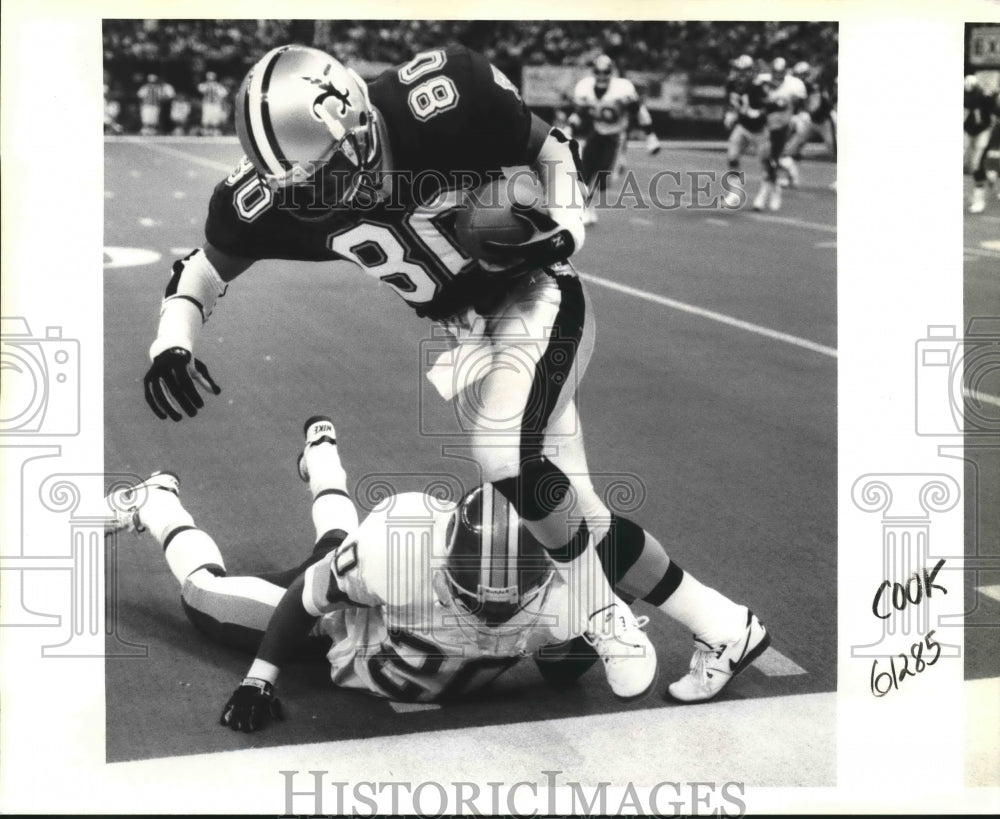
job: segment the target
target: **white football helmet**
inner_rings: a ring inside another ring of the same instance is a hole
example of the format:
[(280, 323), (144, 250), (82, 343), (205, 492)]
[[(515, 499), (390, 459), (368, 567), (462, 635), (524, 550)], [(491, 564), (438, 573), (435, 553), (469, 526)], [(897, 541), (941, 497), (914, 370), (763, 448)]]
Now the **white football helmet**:
[(352, 202), (362, 187), (374, 188), (383, 157), (376, 124), (377, 112), (371, 105), (365, 82), (352, 70), (319, 49), (289, 44), (271, 50), (248, 71), (234, 101), (237, 134), (245, 153), (273, 191), (306, 191), (313, 196), (313, 206), (334, 207)]
[[(527, 630), (537, 625), (548, 589), (554, 576), (554, 567), (544, 548), (526, 529), (510, 503), (491, 483), (474, 488), (463, 498), (449, 522), (447, 531), (448, 555), (442, 574), (459, 626), (485, 651), (508, 656), (527, 641)], [(530, 617), (513, 620), (522, 611), (530, 612)]]

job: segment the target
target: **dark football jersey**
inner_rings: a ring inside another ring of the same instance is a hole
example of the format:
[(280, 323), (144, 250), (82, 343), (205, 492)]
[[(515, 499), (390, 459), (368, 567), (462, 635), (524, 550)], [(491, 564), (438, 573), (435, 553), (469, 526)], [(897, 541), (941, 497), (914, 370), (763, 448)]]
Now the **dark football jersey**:
[(370, 98), (383, 120), (388, 137), (392, 190), (385, 200), (374, 206), (357, 206), (313, 214), (318, 218), (306, 219), (283, 205), (246, 158), (212, 193), (205, 230), (207, 240), (223, 252), (251, 259), (282, 259), (312, 261), (350, 260), (394, 289), (420, 315), (440, 319), (469, 306), (494, 299), (503, 279), (486, 276), (459, 246), (453, 229), (461, 189), (471, 189), (501, 172), (501, 167), (530, 164), (539, 146), (531, 144), (532, 116), (512, 83), (484, 57), (459, 45), (421, 53), (405, 64), (385, 72), (368, 85)]
[(996, 109), (996, 99), (978, 88), (964, 93), (964, 103), (965, 113), (964, 128), (965, 132), (971, 135), (976, 135), (989, 128), (992, 123), (992, 117)]
[(733, 78), (727, 84), (726, 90), (730, 106), (738, 115), (738, 123), (750, 132), (756, 133), (762, 130), (766, 122), (766, 90), (760, 83), (740, 78)]

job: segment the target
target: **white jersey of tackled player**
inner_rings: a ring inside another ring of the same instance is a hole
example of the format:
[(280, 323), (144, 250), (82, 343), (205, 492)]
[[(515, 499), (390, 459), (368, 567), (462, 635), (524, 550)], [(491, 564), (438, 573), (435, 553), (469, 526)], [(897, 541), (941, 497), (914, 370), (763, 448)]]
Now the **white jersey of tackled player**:
[(774, 103), (778, 102), (783, 103), (777, 110), (770, 110), (767, 119), (767, 125), (769, 129), (775, 129), (790, 124), (794, 115), (800, 107), (804, 105), (808, 95), (805, 84), (801, 79), (787, 73), (781, 83), (771, 91), (769, 99)]
[(595, 88), (595, 77), (589, 76), (581, 79), (575, 87), (573, 98), (575, 107), (587, 109), (592, 119), (595, 132), (602, 135), (620, 134), (628, 128), (630, 111), (639, 101), (638, 93), (630, 80), (620, 77), (611, 77), (607, 90), (599, 97)]
[[(556, 576), (532, 604), (486, 638), (459, 618), (454, 608), (441, 571), (447, 554), (446, 529), (454, 507), (423, 493), (410, 492), (385, 498), (337, 549), (307, 570), (303, 601), (308, 612), (321, 617), (318, 628), (334, 641), (328, 654), (333, 682), (339, 686), (362, 689), (398, 701), (427, 702), (462, 695), (487, 684), (508, 668), (544, 645), (568, 639), (557, 627), (567, 620), (557, 614), (567, 606), (565, 588)], [(338, 598), (337, 589), (353, 601), (331, 603), (328, 597)]]

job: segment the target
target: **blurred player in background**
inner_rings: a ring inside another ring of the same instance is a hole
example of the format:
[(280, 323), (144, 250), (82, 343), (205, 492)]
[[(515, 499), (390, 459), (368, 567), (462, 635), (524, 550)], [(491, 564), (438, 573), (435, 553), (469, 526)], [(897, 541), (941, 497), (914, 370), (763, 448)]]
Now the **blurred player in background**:
[[(984, 89), (975, 75), (971, 74), (965, 77), (964, 88), (964, 124), (966, 164), (972, 173), (974, 186), (968, 209), (972, 214), (984, 212), (986, 205), (987, 159), (987, 149), (995, 130), (994, 126), (1000, 116), (1000, 96), (989, 93)], [(991, 183), (995, 183), (995, 174)]]
[[(460, 46), (423, 52), (367, 84), (326, 53), (292, 45), (270, 51), (247, 75), (236, 99), (237, 130), (248, 157), (215, 190), (209, 206), (205, 245), (174, 264), (145, 381), (146, 400), (161, 419), (195, 415), (204, 402), (196, 386), (219, 393), (205, 366), (193, 356), (199, 331), (230, 282), (260, 259), (349, 260), (393, 288), (418, 315), (436, 320), (456, 343), (431, 369), (440, 395), (455, 404), (466, 424), (469, 451), (481, 469), (482, 482), (494, 484), (555, 562), (574, 599), (575, 627), (597, 644), (621, 622), (638, 646), (630, 663), (604, 666), (614, 693), (627, 698), (649, 688), (655, 676), (655, 652), (627, 608), (606, 583), (598, 548), (610, 537), (617, 548), (653, 556), (642, 564), (650, 603), (671, 607), (679, 619), (712, 611), (695, 629), (705, 655), (763, 639), (763, 629), (741, 606), (718, 604), (718, 594), (685, 577), (641, 527), (620, 526), (598, 497), (590, 481), (575, 395), (592, 350), (593, 324), (580, 278), (563, 260), (583, 244), (582, 193), (568, 139), (528, 111), (512, 83), (483, 57)], [(506, 166), (534, 167), (545, 189), (545, 197), (518, 210), (535, 227), (520, 243), (493, 244), (492, 260), (472, 261), (448, 232), (463, 195), (448, 184), (460, 180), (471, 189)], [(698, 684), (722, 683), (718, 674)]]
[(582, 173), (589, 197), (584, 219), (585, 224), (596, 224), (597, 218), (594, 199), (606, 189), (608, 179), (619, 161), (632, 122), (646, 133), (646, 148), (652, 156), (660, 151), (660, 142), (652, 127), (652, 120), (648, 110), (640, 99), (633, 83), (624, 77), (615, 76), (615, 65), (609, 56), (603, 54), (594, 59), (591, 75), (583, 78), (577, 83), (573, 93), (573, 111), (568, 118), (574, 135), (583, 139), (581, 155)]
[(105, 82), (103, 85), (103, 94), (104, 134), (121, 134), (124, 130), (118, 120), (121, 110), (120, 102), (116, 99), (112, 98), (110, 86)]
[[(728, 107), (724, 116), (724, 124), (729, 133), (727, 145), (727, 160), (729, 171), (740, 173), (742, 157), (749, 149), (759, 153), (766, 123), (766, 112), (767, 90), (763, 77), (756, 72), (754, 62), (750, 55), (744, 54), (734, 60), (725, 88)], [(729, 191), (722, 200), (726, 206), (732, 208), (738, 207), (742, 198), (739, 191)]]
[(172, 132), (173, 135), (185, 135), (188, 131), (188, 126), (192, 109), (190, 98), (184, 94), (179, 94), (171, 100), (170, 107), (170, 119), (173, 127)]
[(160, 80), (157, 74), (148, 74), (146, 83), (138, 89), (137, 94), (140, 104), (141, 134), (146, 135), (153, 135), (159, 133), (161, 117), (164, 103), (175, 98), (174, 88), (168, 83)]
[(791, 75), (784, 58), (778, 57), (772, 60), (770, 74), (761, 77), (767, 91), (765, 106), (767, 139), (762, 154), (764, 177), (759, 191), (753, 202), (753, 210), (779, 210), (781, 206), (781, 190), (777, 178), (780, 159), (792, 132), (792, 118), (806, 101), (806, 89), (801, 80)]
[[(562, 686), (574, 681), (600, 657), (608, 664), (630, 662), (629, 629), (619, 629), (612, 643), (582, 637), (573, 631), (567, 591), (545, 549), (534, 539), (506, 498), (491, 485), (478, 486), (457, 503), (414, 492), (387, 497), (360, 523), (349, 496), (333, 423), (325, 416), (308, 419), (298, 472), (310, 487), (316, 541), (311, 556), (291, 570), (246, 576), (229, 575), (217, 544), (181, 506), (177, 477), (159, 472), (141, 484), (112, 492), (107, 501), (114, 514), (107, 532), (148, 530), (161, 546), (169, 568), (181, 586), (182, 605), (191, 622), (211, 639), (258, 655), (224, 710), (221, 721), (235, 730), (257, 731), (282, 712), (273, 692), (280, 669), (289, 659), (327, 654), (334, 683), (395, 700), (425, 702), (453, 699), (484, 687), (524, 657), (533, 655), (545, 679)], [(697, 651), (688, 674), (670, 686), (669, 693), (684, 701), (701, 701), (715, 696), (768, 645), (769, 637), (757, 623), (754, 638), (720, 652)], [(651, 555), (606, 547), (602, 556), (604, 568), (623, 594), (639, 597), (647, 592), (641, 563)], [(733, 606), (751, 621), (752, 615), (716, 593), (713, 606)], [(683, 594), (691, 594), (695, 580), (686, 575)], [(706, 608), (699, 616), (710, 619), (714, 613)]]
[(215, 72), (207, 71), (203, 82), (198, 84), (198, 91), (201, 96), (201, 134), (206, 135), (220, 135), (227, 118), (225, 100), (228, 95), (228, 91), (224, 85), (218, 81)]
[(799, 184), (800, 178), (799, 165), (803, 148), (815, 134), (820, 136), (830, 156), (836, 159), (836, 139), (833, 89), (819, 81), (818, 71), (807, 62), (801, 60), (793, 67), (792, 75), (802, 81), (806, 91), (806, 99), (804, 105), (792, 118), (792, 132), (779, 161), (780, 168), (785, 171), (789, 184), (795, 186)]

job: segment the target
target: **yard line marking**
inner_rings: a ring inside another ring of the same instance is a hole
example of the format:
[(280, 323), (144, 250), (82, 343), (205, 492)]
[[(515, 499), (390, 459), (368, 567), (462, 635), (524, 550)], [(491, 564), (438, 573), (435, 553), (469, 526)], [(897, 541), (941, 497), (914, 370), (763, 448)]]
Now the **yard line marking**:
[(1000, 253), (1000, 241), (994, 240), (988, 240), (980, 243), (980, 247), (988, 251), (992, 251)]
[(768, 677), (781, 677), (807, 674), (806, 670), (801, 667), (772, 647), (769, 647), (751, 664)]
[(978, 591), (995, 600), (1000, 602), (1000, 584), (993, 584), (995, 585), (981, 586), (978, 587)]
[(722, 226), (729, 226), (730, 222), (728, 220), (715, 217), (707, 217), (704, 221), (708, 224)]
[(597, 285), (648, 301), (715, 321), (753, 333), (836, 358), (838, 354), (836, 349), (789, 334), (745, 321), (720, 313), (672, 299), (591, 274), (579, 272), (580, 278)]
[(837, 248), (837, 240), (831, 241), (821, 241), (814, 244), (814, 248), (820, 249)]
[(629, 221), (632, 223), (641, 225), (646, 226), (652, 225), (654, 223), (650, 220), (642, 217), (630, 217)]
[(974, 391), (968, 388), (963, 388), (962, 392), (965, 397), (978, 403), (983, 403), (995, 406), (1000, 407), (1000, 398), (984, 393)]
[(195, 164), (228, 173), (235, 167), (230, 163), (224, 163), (205, 158), (196, 154), (170, 147), (157, 143), (142, 141), (137, 141), (133, 144), (141, 145), (149, 150), (184, 159)]
[(440, 709), (442, 705), (433, 703), (420, 703), (400, 702), (390, 701), (389, 704), (392, 709), (398, 713), (409, 713), (414, 712)]
[(824, 232), (837, 233), (837, 227), (819, 223), (809, 222), (789, 217), (772, 216), (761, 214), (750, 214), (750, 217), (758, 221), (770, 222), (778, 224), (785, 224)]

